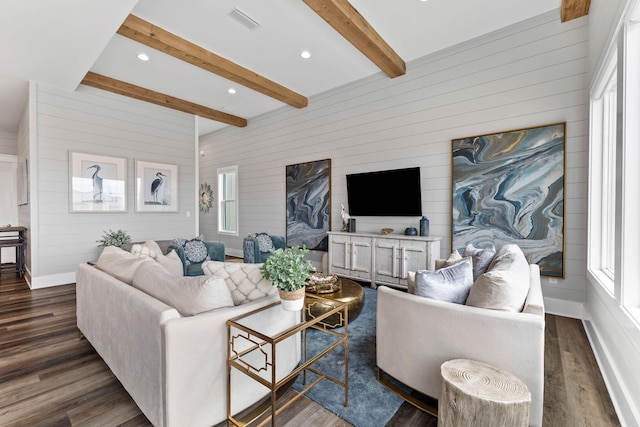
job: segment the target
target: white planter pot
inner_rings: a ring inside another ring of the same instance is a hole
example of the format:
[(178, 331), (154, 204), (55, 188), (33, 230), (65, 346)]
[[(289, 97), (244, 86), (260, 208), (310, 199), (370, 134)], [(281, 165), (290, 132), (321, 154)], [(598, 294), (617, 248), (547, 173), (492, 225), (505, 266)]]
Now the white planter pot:
[(304, 305), (305, 288), (300, 289), (300, 290), (292, 292), (286, 292), (279, 290), (280, 297), (282, 306), (284, 310), (291, 311), (301, 311)]

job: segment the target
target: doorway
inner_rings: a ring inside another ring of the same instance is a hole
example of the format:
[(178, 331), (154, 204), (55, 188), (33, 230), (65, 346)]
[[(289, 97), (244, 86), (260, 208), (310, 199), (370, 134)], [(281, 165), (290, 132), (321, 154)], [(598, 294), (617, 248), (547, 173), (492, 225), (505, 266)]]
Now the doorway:
[[(0, 226), (14, 225), (18, 225), (17, 183), (17, 156), (0, 154)], [(3, 262), (11, 263), (15, 263), (15, 250), (11, 248), (2, 249), (1, 258)]]

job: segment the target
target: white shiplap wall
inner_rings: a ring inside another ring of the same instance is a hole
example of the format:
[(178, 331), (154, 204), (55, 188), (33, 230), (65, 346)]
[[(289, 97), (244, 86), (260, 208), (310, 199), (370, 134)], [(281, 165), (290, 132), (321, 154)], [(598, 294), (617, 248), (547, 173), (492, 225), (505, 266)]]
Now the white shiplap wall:
[(0, 154), (15, 155), (17, 154), (17, 135), (16, 133), (3, 130), (0, 130)]
[[(37, 85), (37, 152), (30, 155), (37, 156), (37, 231), (37, 263), (33, 267), (34, 287), (56, 284), (68, 278), (74, 279), (76, 264), (95, 259), (97, 252), (96, 242), (105, 230), (125, 229), (135, 242), (151, 239), (171, 239), (175, 237), (193, 237), (197, 230), (196, 217), (196, 144), (194, 116), (95, 89), (82, 86), (74, 92), (66, 92), (42, 85)], [(99, 154), (127, 158), (127, 213), (69, 213), (69, 155), (70, 151)], [(140, 160), (178, 165), (179, 185), (179, 213), (135, 213), (134, 193), (135, 159)]]
[[(443, 236), (442, 256), (450, 251), (451, 225), (451, 140), (456, 138), (566, 121), (566, 279), (553, 284), (543, 279), (545, 296), (578, 303), (584, 302), (586, 215), (586, 182), (588, 114), (586, 89), (588, 65), (587, 20), (583, 18), (561, 24), (557, 10), (409, 63), (406, 75), (391, 80), (380, 74), (312, 98), (307, 108), (299, 110), (287, 107), (253, 120), (243, 129), (227, 128), (201, 138), (201, 148), (205, 155), (201, 160), (200, 180), (215, 184), (216, 168), (237, 164), (239, 168), (240, 237), (216, 236), (215, 213), (200, 216), (201, 231), (211, 238), (225, 241), (230, 250), (241, 251), (241, 239), (248, 233), (268, 230), (276, 234), (285, 233), (285, 190), (284, 171), (286, 165), (328, 158), (332, 161), (332, 230), (341, 229), (340, 204), (347, 204), (345, 174), (376, 170), (421, 166), (423, 211), (430, 220), (431, 234)], [(357, 231), (377, 231), (383, 227), (391, 227), (400, 232), (409, 225), (417, 225), (418, 218), (357, 218)]]

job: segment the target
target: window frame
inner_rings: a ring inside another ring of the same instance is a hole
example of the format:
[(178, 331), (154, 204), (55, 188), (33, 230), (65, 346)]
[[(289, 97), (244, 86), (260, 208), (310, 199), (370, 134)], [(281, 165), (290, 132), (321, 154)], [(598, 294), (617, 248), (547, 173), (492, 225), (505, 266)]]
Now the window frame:
[[(217, 185), (218, 196), (218, 233), (227, 235), (238, 236), (239, 234), (239, 229), (238, 186), (238, 165), (217, 168), (218, 186)], [(233, 176), (234, 178), (233, 186), (234, 198), (227, 198), (228, 196), (225, 190), (225, 184), (227, 181), (227, 176)], [(228, 206), (231, 202), (235, 206), (233, 222), (235, 226), (234, 228), (227, 228), (230, 223), (228, 220)]]
[[(637, 220), (637, 214), (640, 210), (640, 192), (637, 187), (640, 180), (640, 123), (637, 119), (640, 114), (640, 82), (637, 77), (640, 73), (640, 0), (631, 2), (622, 17), (621, 23), (590, 89), (589, 198), (588, 202), (589, 210), (587, 253), (587, 276), (593, 282), (599, 284), (636, 323), (640, 326), (640, 289), (637, 278), (637, 242), (640, 238), (640, 224)], [(606, 121), (615, 122), (615, 153), (605, 152), (604, 139), (612, 134), (611, 129), (607, 129)], [(616, 115), (607, 117), (606, 92), (610, 93), (615, 86)], [(614, 212), (605, 212), (602, 206), (608, 195), (614, 195)], [(613, 254), (603, 253), (603, 247), (610, 246), (605, 235), (614, 230)], [(613, 258), (614, 270), (607, 268)], [(609, 219), (614, 216), (614, 225)], [(612, 154), (615, 160), (612, 164)]]

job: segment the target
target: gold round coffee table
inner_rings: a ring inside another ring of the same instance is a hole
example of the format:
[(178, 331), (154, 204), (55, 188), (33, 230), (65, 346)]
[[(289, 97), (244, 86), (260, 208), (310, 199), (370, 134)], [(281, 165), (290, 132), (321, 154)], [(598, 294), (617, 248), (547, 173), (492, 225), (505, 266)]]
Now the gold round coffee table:
[[(307, 292), (324, 298), (324, 302), (316, 302), (306, 306), (307, 314), (316, 317), (326, 313), (336, 307), (340, 303), (348, 303), (348, 310), (349, 322), (355, 320), (361, 312), (364, 305), (365, 295), (363, 287), (354, 281), (346, 278), (339, 278), (341, 285), (339, 290), (329, 293), (321, 293)], [(329, 328), (344, 326), (339, 312), (325, 319), (323, 323)]]

